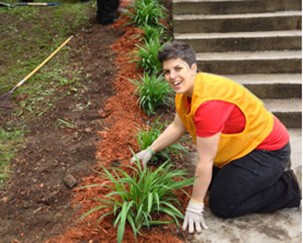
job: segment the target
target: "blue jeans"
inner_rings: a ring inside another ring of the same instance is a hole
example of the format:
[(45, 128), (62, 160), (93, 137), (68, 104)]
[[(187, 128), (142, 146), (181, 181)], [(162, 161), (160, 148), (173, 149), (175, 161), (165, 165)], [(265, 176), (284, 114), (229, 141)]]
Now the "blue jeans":
[(272, 212), (279, 209), (290, 207), (299, 207), (301, 199), (301, 192), (297, 181), (292, 171), (286, 169), (290, 159), (290, 145), (288, 144), (281, 149), (273, 151), (259, 150), (255, 150), (242, 158), (232, 161), (221, 169), (214, 167), (213, 174), (213, 178), (209, 190), (209, 205), (211, 210), (217, 217), (228, 218), (240, 216), (249, 213), (259, 213)]

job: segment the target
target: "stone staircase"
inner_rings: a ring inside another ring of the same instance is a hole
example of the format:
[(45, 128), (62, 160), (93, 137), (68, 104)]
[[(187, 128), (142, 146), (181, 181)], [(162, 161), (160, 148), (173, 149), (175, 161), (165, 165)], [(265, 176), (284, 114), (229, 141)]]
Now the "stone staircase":
[(174, 39), (190, 43), (197, 53), (197, 59), (200, 70), (226, 76), (231, 78), (247, 87), (260, 98), (264, 101), (266, 107), (274, 113), (288, 128), (301, 128), (301, 112), (302, 108), (301, 91), (301, 0), (172, 0)]

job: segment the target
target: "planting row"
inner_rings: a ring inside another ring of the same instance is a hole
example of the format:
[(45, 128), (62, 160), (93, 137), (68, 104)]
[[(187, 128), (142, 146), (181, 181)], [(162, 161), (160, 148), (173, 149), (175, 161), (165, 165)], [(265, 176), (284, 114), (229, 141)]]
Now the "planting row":
[[(184, 154), (189, 151), (180, 143), (177, 143), (154, 155), (150, 164), (162, 164), (157, 167), (144, 167), (139, 161), (135, 161), (133, 165), (117, 168), (111, 171), (103, 166), (99, 176), (105, 177), (112, 183), (108, 186), (111, 192), (97, 199), (98, 205), (82, 215), (82, 219), (93, 213), (103, 210), (104, 208), (108, 209), (108, 213), (101, 215), (98, 220), (101, 220), (109, 215), (113, 215), (115, 219), (113, 224), (117, 227), (117, 241), (122, 242), (126, 224), (130, 225), (135, 237), (141, 234), (142, 227), (149, 227), (153, 225), (174, 223), (179, 224), (178, 219), (183, 219), (183, 215), (180, 211), (180, 203), (175, 193), (179, 190), (186, 194), (184, 188), (192, 185), (194, 181), (193, 177), (188, 177), (186, 171), (172, 168), (171, 154)], [(133, 36), (135, 42), (137, 43), (136, 48), (130, 55), (130, 59), (135, 62), (138, 70), (142, 75), (139, 79), (129, 81), (136, 86), (135, 94), (138, 98), (138, 103), (141, 109), (149, 116), (156, 115), (159, 107), (173, 105), (173, 92), (169, 85), (164, 78), (161, 69), (161, 64), (158, 59), (158, 51), (161, 49), (164, 42), (171, 40), (172, 37), (168, 34), (169, 30), (169, 25), (167, 24), (168, 12), (166, 8), (157, 0), (136, 0), (133, 5), (126, 14), (127, 25), (140, 29), (142, 34)], [(141, 151), (148, 148), (152, 143), (163, 131), (167, 124), (159, 121), (161, 117), (154, 121), (152, 126), (147, 129), (143, 128), (137, 133), (136, 141)], [(88, 187), (105, 186), (103, 185), (89, 185)], [(162, 218), (166, 215), (166, 220)], [(167, 216), (171, 219), (167, 221)]]

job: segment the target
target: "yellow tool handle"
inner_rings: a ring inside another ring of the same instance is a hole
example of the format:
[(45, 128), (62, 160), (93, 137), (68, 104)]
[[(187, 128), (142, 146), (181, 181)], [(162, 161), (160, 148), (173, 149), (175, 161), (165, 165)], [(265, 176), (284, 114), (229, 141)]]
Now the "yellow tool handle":
[(71, 36), (63, 43), (51, 54), (38, 66), (30, 73), (23, 79), (17, 84), (15, 88), (19, 87), (20, 86), (35, 73), (46, 63), (63, 47), (74, 37), (72, 36)]
[(47, 6), (52, 4), (54, 3), (26, 3), (26, 5), (31, 6)]

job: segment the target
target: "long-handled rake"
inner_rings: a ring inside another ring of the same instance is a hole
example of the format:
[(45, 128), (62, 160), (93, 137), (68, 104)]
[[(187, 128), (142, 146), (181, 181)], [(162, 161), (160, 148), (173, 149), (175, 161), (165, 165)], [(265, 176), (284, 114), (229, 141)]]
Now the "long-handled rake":
[[(2, 114), (3, 117), (6, 114), (10, 114), (10, 112), (13, 108), (12, 102), (11, 101), (12, 97), (12, 93), (19, 87), (23, 84), (35, 73), (45, 64), (63, 47), (71, 40), (73, 36), (71, 36), (64, 42), (52, 53), (38, 66), (30, 73), (24, 78), (17, 83), (13, 88), (6, 93), (1, 96), (0, 99), (0, 111)], [(2, 108), (2, 112), (1, 110)]]
[(61, 4), (57, 3), (52, 3), (46, 2), (46, 3), (30, 2), (21, 2), (12, 4), (1, 2), (0, 3), (0, 7), (5, 7), (12, 8), (20, 6), (58, 6)]

